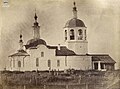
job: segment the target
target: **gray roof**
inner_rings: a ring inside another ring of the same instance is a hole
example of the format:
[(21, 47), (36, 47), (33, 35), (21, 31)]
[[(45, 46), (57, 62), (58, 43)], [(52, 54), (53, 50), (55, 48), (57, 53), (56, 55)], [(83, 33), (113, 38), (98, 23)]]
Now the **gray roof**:
[[(46, 46), (47, 48), (51, 49), (55, 49), (56, 55), (57, 56), (92, 56), (92, 61), (100, 61), (104, 63), (117, 63), (107, 54), (91, 54), (79, 55), (77, 54), (73, 51), (69, 49), (65, 46), (60, 46), (60, 50), (58, 50), (57, 46), (51, 46), (47, 45), (45, 41), (42, 39), (36, 39), (38, 40), (34, 39), (30, 39), (32, 40), (29, 40), (25, 46), (27, 49), (30, 48), (38, 49), (37, 48), (37, 46), (41, 44)], [(11, 56), (17, 55), (19, 56), (26, 55), (30, 55), (26, 53), (28, 52), (26, 52), (22, 51), (24, 52), (19, 52), (12, 55)]]
[(69, 56), (76, 55), (74, 51), (70, 50), (65, 46), (61, 46), (59, 51), (57, 47), (58, 46), (51, 46), (47, 45), (45, 41), (42, 39), (32, 39), (30, 40), (29, 40), (25, 46), (28, 50), (28, 48), (35, 49), (37, 49), (37, 46), (41, 44), (46, 46), (47, 48), (51, 49), (55, 49), (56, 51), (56, 56)]
[(92, 61), (100, 61), (104, 63), (117, 63), (107, 54), (90, 54), (88, 55), (92, 56)]
[(19, 56), (30, 56), (26, 51), (22, 50), (18, 50), (18, 52), (11, 55), (8, 57)]
[(46, 46), (50, 49), (55, 49), (56, 51), (56, 56), (71, 56), (76, 55), (75, 52), (69, 49), (65, 46), (60, 46), (60, 50), (58, 50), (57, 46), (48, 46), (48, 45)]
[[(101, 61), (103, 63), (114, 63), (112, 64), (117, 63), (107, 54), (88, 54), (82, 55), (78, 55), (73, 51), (69, 49), (65, 46), (60, 46), (60, 50), (58, 50), (57, 46), (50, 46), (43, 44), (44, 45), (48, 48), (51, 49), (55, 49), (56, 55), (57, 56), (92, 56), (92, 61)], [(9, 56), (9, 57), (18, 56), (30, 56), (26, 51), (22, 50), (18, 50), (18, 52)], [(33, 46), (33, 48), (37, 48), (35, 47)]]
[(37, 46), (41, 44), (46, 46), (47, 48), (51, 49), (55, 49), (56, 51), (56, 56), (69, 56), (76, 55), (75, 52), (74, 53), (71, 49), (70, 51), (66, 46), (61, 46), (59, 51), (57, 48), (57, 46), (51, 46), (47, 45), (45, 41), (42, 39), (32, 39), (30, 40), (29, 40), (25, 46), (28, 50), (28, 48), (35, 49), (36, 49)]
[(73, 28), (71, 27), (86, 27), (83, 21), (79, 19), (75, 18), (74, 18), (72, 19), (71, 19), (68, 21), (67, 22), (65, 25), (65, 29), (67, 27)]
[(61, 45), (60, 50), (56, 49), (56, 56), (71, 56), (76, 55), (74, 51), (71, 50), (64, 46), (62, 46)]

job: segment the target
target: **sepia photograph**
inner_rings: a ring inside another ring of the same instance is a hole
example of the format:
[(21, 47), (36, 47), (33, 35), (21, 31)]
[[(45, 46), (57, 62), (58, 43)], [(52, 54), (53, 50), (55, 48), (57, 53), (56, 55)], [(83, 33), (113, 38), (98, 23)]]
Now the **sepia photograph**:
[(120, 0), (0, 0), (0, 89), (120, 89)]

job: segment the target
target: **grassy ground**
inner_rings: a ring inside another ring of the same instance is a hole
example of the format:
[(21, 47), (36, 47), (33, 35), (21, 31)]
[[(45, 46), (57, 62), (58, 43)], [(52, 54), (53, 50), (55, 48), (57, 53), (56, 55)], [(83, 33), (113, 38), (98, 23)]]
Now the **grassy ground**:
[[(39, 72), (41, 71), (33, 72), (17, 72), (19, 71), (13, 72), (7, 71), (1, 72), (1, 84), (4, 88), (4, 86), (8, 87), (5, 89), (25, 89), (23, 88), (30, 89), (112, 89), (114, 86), (119, 85), (120, 79), (120, 70), (108, 71), (79, 71), (71, 70), (66, 73), (62, 72), (56, 72), (58, 71), (52, 72)], [(116, 86), (118, 87), (114, 89), (119, 89), (119, 86)]]

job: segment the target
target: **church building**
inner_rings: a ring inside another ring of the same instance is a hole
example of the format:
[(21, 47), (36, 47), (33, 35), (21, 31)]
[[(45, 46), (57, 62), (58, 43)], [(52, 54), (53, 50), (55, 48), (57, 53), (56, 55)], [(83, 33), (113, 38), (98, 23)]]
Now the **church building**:
[(73, 12), (73, 17), (69, 20), (68, 20), (63, 29), (64, 35), (65, 45), (63, 46), (59, 44), (56, 46), (51, 46), (46, 43), (46, 41), (40, 38), (40, 29), (41, 31), (40, 26), (37, 20), (38, 16), (37, 18), (36, 12), (34, 17), (35, 21), (33, 27), (33, 35), (34, 35), (32, 39), (28, 40), (26, 44), (23, 44), (22, 34), (20, 34), (20, 38), (19, 43), (20, 47), (18, 51), (15, 53), (11, 55), (9, 55), (9, 67), (8, 67), (10, 71), (30, 71), (37, 70), (41, 71), (56, 70), (63, 71), (68, 69), (83, 70), (96, 70), (103, 71), (110, 70), (114, 70), (114, 67), (116, 62), (107, 54), (89, 54), (88, 52), (88, 48), (87, 33), (86, 35), (87, 28), (85, 24), (82, 20), (78, 19), (77, 12), (77, 10), (75, 2), (74, 1)]

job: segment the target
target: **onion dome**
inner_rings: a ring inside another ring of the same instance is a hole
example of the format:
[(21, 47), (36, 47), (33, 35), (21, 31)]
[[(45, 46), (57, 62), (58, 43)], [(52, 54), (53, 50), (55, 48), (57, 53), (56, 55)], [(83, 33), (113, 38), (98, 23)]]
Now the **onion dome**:
[(46, 45), (46, 42), (42, 39), (32, 39), (28, 40), (26, 45), (25, 46), (27, 49), (31, 47), (35, 47), (42, 44), (42, 45)]
[(75, 18), (72, 19), (66, 22), (68, 23), (65, 24), (65, 28), (68, 27), (72, 28), (73, 27), (86, 27), (83, 21), (79, 19)]
[(73, 8), (73, 18), (66, 22), (68, 23), (65, 24), (65, 28), (69, 28), (68, 27), (70, 28), (77, 27), (86, 27), (83, 21), (77, 18), (77, 9), (75, 1), (73, 4), (74, 5)]

